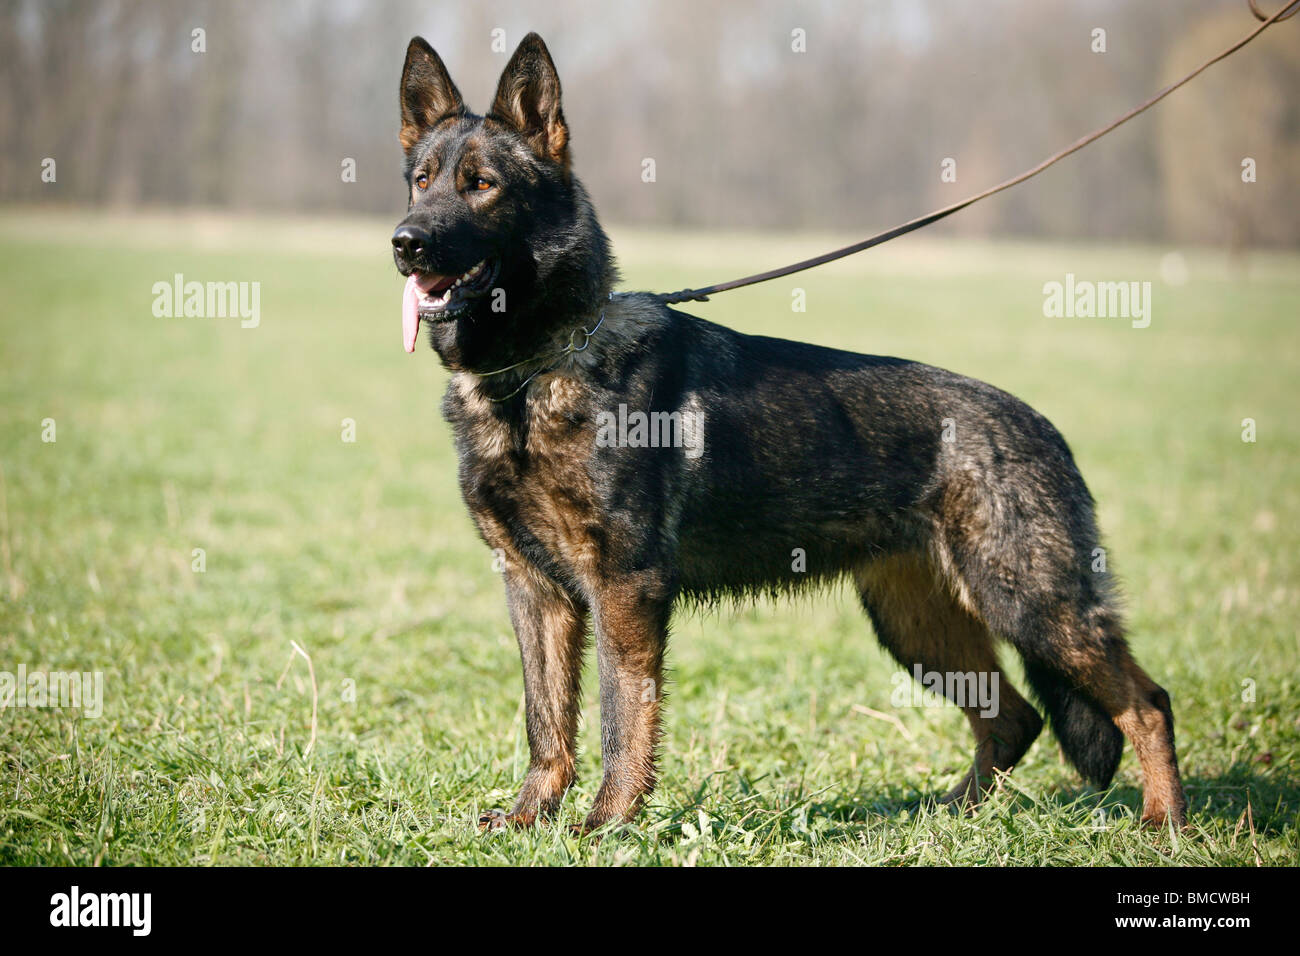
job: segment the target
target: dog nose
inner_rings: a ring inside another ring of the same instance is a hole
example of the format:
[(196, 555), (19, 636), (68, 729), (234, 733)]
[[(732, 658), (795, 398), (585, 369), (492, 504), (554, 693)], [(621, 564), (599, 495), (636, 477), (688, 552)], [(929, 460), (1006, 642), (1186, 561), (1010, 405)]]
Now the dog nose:
[(432, 243), (432, 237), (430, 233), (416, 226), (408, 224), (402, 224), (397, 228), (392, 237), (392, 243), (395, 248), (407, 261), (411, 261), (419, 257)]

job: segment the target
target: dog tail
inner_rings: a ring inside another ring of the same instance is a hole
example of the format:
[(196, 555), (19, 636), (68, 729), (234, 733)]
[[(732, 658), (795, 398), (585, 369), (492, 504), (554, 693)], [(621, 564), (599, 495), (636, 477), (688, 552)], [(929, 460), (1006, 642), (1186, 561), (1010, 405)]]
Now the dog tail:
[(1108, 786), (1118, 766), (1122, 754), (1123, 736), (1106, 712), (1094, 701), (1058, 671), (1042, 664), (1025, 660), (1025, 673), (1034, 694), (1046, 712), (1052, 731), (1059, 741), (1066, 757), (1089, 783), (1100, 789)]

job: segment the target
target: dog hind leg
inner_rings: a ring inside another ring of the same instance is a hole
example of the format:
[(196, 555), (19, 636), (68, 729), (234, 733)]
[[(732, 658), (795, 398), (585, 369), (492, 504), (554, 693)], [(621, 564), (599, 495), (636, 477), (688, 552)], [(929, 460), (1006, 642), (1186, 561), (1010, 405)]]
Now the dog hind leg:
[[(982, 703), (967, 694), (958, 701), (977, 740), (972, 770), (941, 800), (972, 807), (978, 803), (993, 781), (994, 771), (1009, 771), (1028, 749), (1042, 728), (1042, 718), (1006, 678), (999, 665), (990, 632), (940, 579), (930, 561), (922, 555), (902, 555), (879, 560), (861, 569), (856, 576), (861, 598), (882, 644), (906, 669), (968, 678), (967, 686), (997, 687), (993, 700)], [(953, 697), (954, 680), (944, 679), (945, 692)]]
[(1144, 822), (1185, 824), (1187, 806), (1176, 759), (1169, 695), (1136, 664), (1128, 647), (1108, 574), (1092, 567), (1097, 537), (1091, 502), (1079, 478), (1052, 473), (1035, 477), (1037, 488), (1059, 486), (1054, 494), (1030, 496), (1010, 490), (998, 497), (969, 481), (951, 485), (939, 552), (970, 605), (995, 633), (1009, 641), (1023, 657), (1027, 676), (1068, 759), (1090, 783), (1100, 788), (1108, 787), (1121, 759), (1124, 735), (1132, 741), (1144, 775)]

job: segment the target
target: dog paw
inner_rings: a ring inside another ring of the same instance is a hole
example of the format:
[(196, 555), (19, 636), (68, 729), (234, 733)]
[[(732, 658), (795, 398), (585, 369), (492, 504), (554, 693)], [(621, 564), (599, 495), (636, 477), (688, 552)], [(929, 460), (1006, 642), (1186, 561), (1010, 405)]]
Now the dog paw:
[(959, 783), (950, 790), (942, 795), (935, 798), (937, 805), (950, 807), (967, 815), (973, 815), (982, 801), (984, 794), (984, 789), (979, 778), (972, 772), (967, 774)]
[(569, 825), (568, 829), (571, 835), (577, 838), (589, 838), (596, 843), (606, 836), (614, 836), (624, 831), (628, 822), (620, 817), (609, 818), (594, 815), (588, 816), (582, 823)]
[(606, 834), (602, 828), (606, 827), (604, 822), (585, 821), (581, 823), (568, 825), (568, 830), (571, 836), (580, 840), (589, 840), (593, 843), (599, 843)]
[(1141, 817), (1141, 825), (1148, 830), (1162, 830), (1172, 826), (1174, 830), (1183, 831), (1189, 829), (1190, 825), (1186, 817), (1186, 813), (1184, 809), (1178, 807), (1170, 809), (1163, 808), (1145, 811)]
[(485, 812), (479, 817), (478, 824), (479, 829), (487, 832), (502, 830), (508, 828), (520, 829), (532, 826), (537, 820), (537, 814), (533, 812), (522, 813), (514, 811), (509, 812), (499, 809), (492, 809)]
[(485, 831), (493, 831), (505, 829), (508, 824), (508, 815), (505, 811), (498, 809), (493, 809), (487, 811), (480, 815), (478, 822), (479, 829)]

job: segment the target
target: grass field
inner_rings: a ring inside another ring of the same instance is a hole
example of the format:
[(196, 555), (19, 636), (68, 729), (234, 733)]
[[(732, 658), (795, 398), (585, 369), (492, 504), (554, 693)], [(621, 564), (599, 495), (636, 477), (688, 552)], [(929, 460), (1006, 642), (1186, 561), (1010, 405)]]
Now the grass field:
[[(971, 737), (957, 709), (893, 708), (893, 672), (850, 593), (681, 617), (674, 629), (662, 783), (639, 823), (617, 839), (579, 841), (560, 826), (482, 836), (473, 824), (481, 810), (508, 803), (527, 766), (519, 662), (490, 552), (477, 540), (457, 493), (449, 434), (437, 411), (445, 376), (425, 346), (412, 358), (399, 347), (399, 280), (386, 253), (390, 224), (58, 215), (0, 212), (0, 671), (103, 671), (103, 716), (29, 707), (0, 709), (0, 864), (828, 864), (1293, 865), (1300, 859), (1300, 553), (1300, 257), (1186, 252), (1187, 284), (1161, 281), (1161, 250), (907, 240), (801, 278), (719, 297), (695, 312), (739, 329), (924, 360), (997, 383), (1046, 413), (1069, 439), (1098, 503), (1111, 564), (1125, 583), (1137, 658), (1172, 694), (1193, 826), (1181, 835), (1139, 830), (1140, 776), (1130, 747), (1110, 792), (1085, 789), (1047, 733), (973, 819), (912, 806), (918, 797), (949, 787), (969, 765)], [(754, 236), (662, 236), (612, 230), (629, 288), (678, 289), (772, 266), (825, 246), (828, 236), (783, 243)], [(1068, 273), (1094, 280), (1153, 280), (1152, 325), (1134, 330), (1125, 319), (1045, 319), (1041, 286)], [(152, 285), (181, 272), (187, 279), (261, 282), (261, 325), (217, 318), (154, 318)], [(564, 822), (580, 821), (599, 783), (598, 702), (589, 664), (579, 782), (565, 803)], [(807, 313), (791, 313), (791, 285), (807, 290)], [(1243, 418), (1256, 421), (1257, 441), (1243, 442)], [(355, 442), (342, 440), (344, 418), (355, 421)]]

